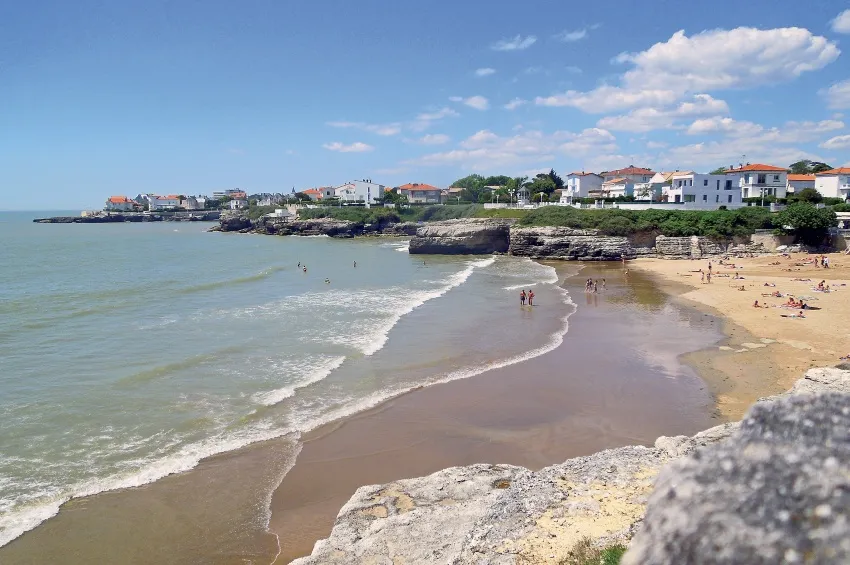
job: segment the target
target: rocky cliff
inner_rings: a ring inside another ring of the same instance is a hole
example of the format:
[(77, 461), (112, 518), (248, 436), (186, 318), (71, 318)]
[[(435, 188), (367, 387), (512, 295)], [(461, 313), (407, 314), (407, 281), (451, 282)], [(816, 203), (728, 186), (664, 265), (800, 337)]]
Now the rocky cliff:
[(740, 423), (725, 424), (690, 437), (659, 438), (653, 447), (624, 447), (574, 459), (535, 472), (509, 465), (477, 465), (447, 469), (429, 476), (360, 488), (340, 511), (330, 537), (316, 543), (311, 556), (294, 561), (298, 565), (380, 563), (478, 565), (498, 565), (560, 562), (581, 538), (590, 537), (599, 545), (634, 541), (623, 562), (627, 564), (700, 563), (704, 564), (843, 563), (850, 559), (850, 372), (837, 369), (812, 369), (788, 393), (760, 401)]
[(411, 240), (409, 250), (410, 254), (444, 254), (448, 255), (467, 254), (481, 254), (504, 253), (508, 251), (510, 239), (510, 226), (512, 222), (505, 220), (481, 219), (460, 219), (427, 223), (418, 228), (415, 237)]
[(628, 237), (609, 236), (599, 235), (597, 230), (582, 230), (563, 227), (539, 227), (521, 228), (513, 227), (510, 234), (510, 251), (511, 255), (539, 258), (591, 261), (596, 260), (618, 260), (622, 257), (630, 258), (653, 255), (654, 251), (653, 245), (635, 245)]

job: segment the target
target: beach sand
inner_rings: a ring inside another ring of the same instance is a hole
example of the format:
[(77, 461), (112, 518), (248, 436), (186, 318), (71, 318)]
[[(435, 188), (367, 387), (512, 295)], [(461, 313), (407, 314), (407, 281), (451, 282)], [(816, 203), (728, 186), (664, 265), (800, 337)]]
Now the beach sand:
[[(689, 354), (684, 359), (696, 367), (717, 399), (719, 413), (726, 419), (740, 419), (749, 406), (758, 398), (786, 391), (808, 368), (840, 364), (840, 357), (850, 354), (850, 334), (845, 327), (850, 315), (850, 257), (837, 253), (829, 255), (832, 268), (825, 269), (802, 263), (815, 256), (793, 253), (789, 259), (778, 255), (729, 260), (735, 267), (719, 265), (716, 259), (712, 259), (714, 275), (711, 284), (701, 282), (700, 269), (707, 271), (709, 260), (675, 260), (641, 259), (628, 264), (633, 273), (649, 273), (663, 285), (673, 285), (681, 298), (723, 318), (728, 339), (718, 348)], [(805, 319), (786, 318), (781, 316), (799, 313), (799, 309), (780, 308), (787, 300), (788, 293), (797, 297), (809, 297), (807, 304), (819, 310), (805, 310)], [(823, 293), (812, 290), (824, 278), (834, 292)], [(775, 291), (782, 293), (783, 297), (761, 296)], [(770, 308), (756, 308), (752, 305), (757, 300)], [(734, 280), (736, 271), (743, 278)], [(791, 279), (811, 279), (811, 281), (796, 281)]]

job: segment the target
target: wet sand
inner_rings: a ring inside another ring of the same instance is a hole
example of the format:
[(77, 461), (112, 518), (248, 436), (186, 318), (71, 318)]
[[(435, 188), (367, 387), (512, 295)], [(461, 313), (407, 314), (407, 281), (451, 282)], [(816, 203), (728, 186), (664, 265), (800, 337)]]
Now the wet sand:
[[(427, 474), (449, 466), (484, 462), (517, 464), (536, 469), (573, 457), (623, 445), (650, 444), (660, 435), (690, 434), (718, 423), (711, 392), (695, 371), (679, 362), (682, 354), (704, 349), (717, 352), (720, 322), (713, 316), (678, 304), (648, 276), (634, 273), (626, 280), (619, 265), (593, 263), (566, 284), (578, 306), (562, 346), (535, 359), (466, 379), (417, 390), (308, 434), (295, 464), (277, 487), (295, 444), (283, 438), (203, 460), (196, 469), (137, 488), (100, 494), (66, 503), (59, 514), (0, 550), (0, 562), (7, 564), (51, 563), (82, 564), (200, 563), (216, 565), (284, 563), (310, 552), (316, 540), (326, 537), (340, 508), (359, 486)], [(609, 289), (594, 296), (583, 293), (583, 280), (606, 277)], [(272, 496), (269, 532), (264, 528), (270, 492)], [(565, 265), (553, 264), (566, 273)]]
[[(304, 445), (296, 463), (272, 497), (270, 530), (280, 537), (282, 553), (276, 563), (285, 563), (311, 552), (314, 542), (328, 536), (337, 512), (358, 487), (427, 474), (452, 466), (486, 462), (515, 464), (537, 469), (573, 457), (623, 445), (652, 444), (659, 435), (691, 434), (718, 423), (712, 396), (696, 372), (678, 361), (687, 352), (713, 347), (721, 337), (717, 318), (676, 303), (647, 277), (634, 273), (625, 281), (619, 265), (589, 265), (566, 285), (578, 306), (564, 343), (555, 351), (523, 363), (470, 378), (415, 391), (392, 400), (372, 410), (316, 430), (303, 439)], [(582, 282), (587, 278), (607, 278), (608, 290), (596, 295), (585, 295)]]

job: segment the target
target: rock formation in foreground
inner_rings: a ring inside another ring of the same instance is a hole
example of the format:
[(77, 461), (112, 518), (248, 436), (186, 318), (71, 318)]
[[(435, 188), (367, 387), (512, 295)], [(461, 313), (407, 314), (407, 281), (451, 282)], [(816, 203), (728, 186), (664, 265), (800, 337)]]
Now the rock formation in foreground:
[(535, 472), (509, 465), (477, 465), (447, 469), (429, 476), (360, 488), (340, 511), (330, 537), (316, 543), (312, 555), (293, 562), (298, 565), (378, 563), (416, 565), (498, 565), (559, 562), (581, 538), (590, 537), (599, 545), (633, 542), (623, 564), (717, 564), (850, 563), (850, 372), (837, 369), (812, 369), (786, 394), (761, 400), (740, 423), (724, 424), (690, 437), (659, 438), (653, 447), (624, 447), (574, 459)]
[(410, 243), (409, 252), (413, 254), (442, 254), (446, 255), (506, 253), (509, 247), (511, 221), (505, 220), (481, 219), (460, 219), (426, 223), (420, 226)]

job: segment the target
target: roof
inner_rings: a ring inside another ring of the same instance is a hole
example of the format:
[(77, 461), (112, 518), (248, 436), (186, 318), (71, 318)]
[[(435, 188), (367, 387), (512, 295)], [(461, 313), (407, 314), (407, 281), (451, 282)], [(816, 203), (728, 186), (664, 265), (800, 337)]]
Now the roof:
[(323, 190), (316, 188), (310, 188), (312, 189), (307, 189), (303, 191), (301, 191), (305, 194), (321, 194)]
[(788, 181), (815, 181), (815, 175), (813, 174), (788, 174)]
[(628, 167), (622, 169), (607, 171), (603, 174), (610, 175), (624, 176), (629, 175), (653, 175), (656, 173), (649, 169), (637, 167), (633, 165), (629, 165)]
[(748, 164), (738, 168), (731, 168), (726, 170), (727, 174), (729, 172), (785, 172), (788, 170), (782, 167), (777, 167), (769, 165), (761, 164), (755, 163), (757, 164)]
[(845, 175), (850, 174), (850, 167), (842, 167), (833, 169), (821, 172), (815, 174), (819, 176), (830, 175)]
[(409, 183), (399, 187), (398, 186), (399, 190), (408, 191), (439, 191), (440, 189), (436, 187), (427, 184), (413, 183)]
[(466, 189), (462, 188), (464, 187), (450, 187), (447, 189), (449, 193), (461, 192)]
[(568, 176), (578, 176), (582, 177), (587, 176), (597, 176), (601, 178), (601, 175), (595, 173), (589, 172), (573, 172), (567, 175)]
[(117, 204), (120, 203), (135, 203), (134, 201), (130, 199), (125, 196), (112, 196), (107, 200), (111, 203)]
[(610, 185), (611, 184), (619, 184), (631, 182), (630, 179), (624, 178), (616, 178), (605, 182), (604, 184)]
[[(666, 179), (670, 179), (675, 177), (684, 176), (690, 176), (695, 174), (695, 172), (693, 171), (676, 171), (672, 173), (664, 173), (662, 174), (665, 174)], [(669, 174), (669, 177), (667, 176), (668, 174)]]

